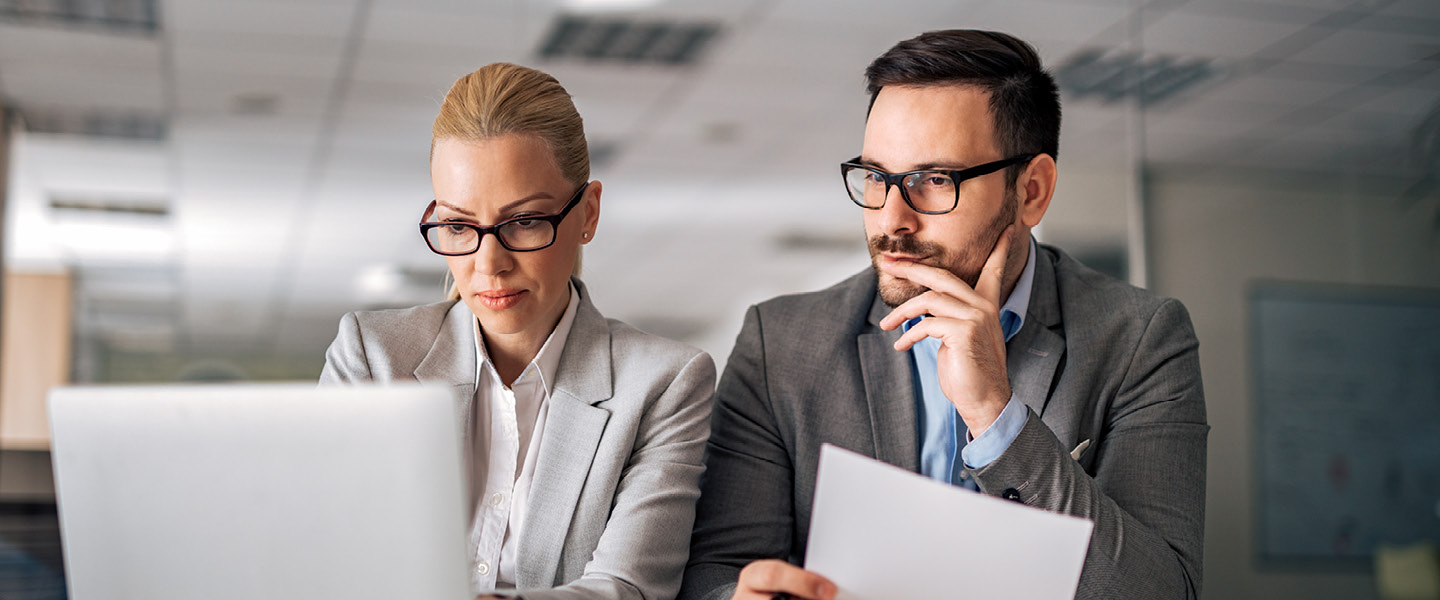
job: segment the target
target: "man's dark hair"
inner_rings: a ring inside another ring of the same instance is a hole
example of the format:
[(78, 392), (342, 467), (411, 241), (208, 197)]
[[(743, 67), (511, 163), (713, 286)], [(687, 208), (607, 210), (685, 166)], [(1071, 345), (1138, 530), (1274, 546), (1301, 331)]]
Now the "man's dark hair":
[[(1031, 45), (1008, 34), (974, 30), (946, 30), (928, 32), (897, 44), (872, 62), (865, 71), (871, 108), (882, 87), (893, 85), (922, 86), (955, 84), (975, 86), (989, 93), (989, 106), (999, 147), (1005, 157), (1029, 153), (1045, 153), (1057, 158), (1060, 123), (1059, 93), (1053, 77), (1043, 69), (1039, 56)], [(1022, 166), (1008, 169), (1012, 185)]]

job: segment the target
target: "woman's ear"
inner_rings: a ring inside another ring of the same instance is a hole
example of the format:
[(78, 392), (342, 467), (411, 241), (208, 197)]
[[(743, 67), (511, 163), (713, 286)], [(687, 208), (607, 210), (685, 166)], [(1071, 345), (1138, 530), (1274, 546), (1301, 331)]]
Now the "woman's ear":
[(585, 192), (581, 203), (584, 208), (584, 220), (582, 224), (582, 244), (589, 243), (596, 235), (600, 213), (602, 188), (602, 183), (597, 180), (591, 181)]

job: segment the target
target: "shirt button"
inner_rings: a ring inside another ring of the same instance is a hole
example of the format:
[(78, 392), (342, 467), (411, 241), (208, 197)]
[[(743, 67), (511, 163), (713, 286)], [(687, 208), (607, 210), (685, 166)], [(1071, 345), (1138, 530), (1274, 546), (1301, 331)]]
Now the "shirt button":
[(482, 562), (477, 564), (476, 568), (476, 572), (481, 576), (487, 576), (490, 570), (488, 563)]
[(496, 493), (491, 496), (489, 501), (492, 506), (499, 506), (503, 501), (503, 495), (500, 493)]

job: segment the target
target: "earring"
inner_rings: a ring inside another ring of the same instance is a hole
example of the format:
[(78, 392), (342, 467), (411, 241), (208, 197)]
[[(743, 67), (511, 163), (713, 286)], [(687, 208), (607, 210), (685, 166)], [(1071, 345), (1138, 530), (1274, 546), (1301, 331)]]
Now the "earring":
[(588, 232), (584, 232), (583, 234), (582, 232), (582, 238), (587, 239), (588, 239), (590, 235)]

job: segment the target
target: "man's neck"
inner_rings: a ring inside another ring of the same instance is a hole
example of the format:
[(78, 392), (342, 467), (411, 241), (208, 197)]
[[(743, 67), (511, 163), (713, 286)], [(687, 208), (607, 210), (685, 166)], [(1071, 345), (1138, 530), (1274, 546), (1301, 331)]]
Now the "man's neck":
[(1013, 249), (1007, 259), (1005, 267), (1005, 280), (1003, 284), (999, 301), (1002, 306), (1008, 302), (1023, 275), (1024, 270), (1029, 258), (1031, 243), (1028, 231), (1026, 231), (1018, 248)]

